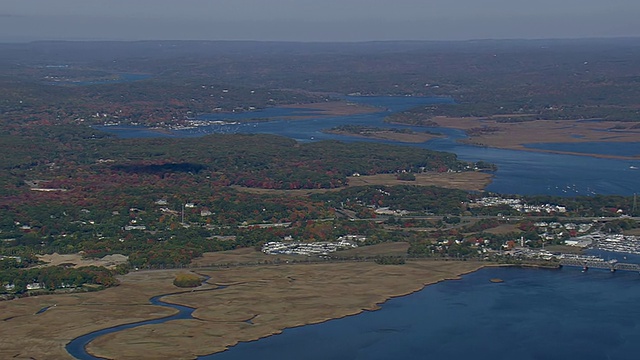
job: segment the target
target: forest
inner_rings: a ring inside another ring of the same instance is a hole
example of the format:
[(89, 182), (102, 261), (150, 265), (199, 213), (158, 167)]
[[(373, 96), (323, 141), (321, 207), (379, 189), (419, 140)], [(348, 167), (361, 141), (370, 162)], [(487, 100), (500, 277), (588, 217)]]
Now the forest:
[(247, 111), (277, 105), (332, 101), (339, 99), (341, 94), (412, 96), (436, 96), (452, 100), (442, 104), (410, 110), (408, 118), (398, 114), (389, 120), (396, 122), (415, 122), (415, 117), (424, 117), (423, 122), (437, 115), (487, 117), (512, 114), (519, 119), (600, 119), (626, 121), (640, 121), (638, 106), (640, 46), (637, 39), (590, 39), (584, 40), (557, 40), (450, 42), (390, 42), (346, 44), (251, 43), (247, 42), (45, 42), (25, 44), (0, 44), (0, 89), (4, 95), (0, 101), (0, 113), (16, 122), (28, 122), (34, 124), (82, 122), (97, 123), (108, 121), (154, 125), (181, 124), (188, 118), (215, 111)]
[[(478, 243), (497, 249), (516, 236), (524, 236), (536, 247), (539, 236), (528, 216), (546, 216), (561, 221), (583, 216), (639, 215), (632, 197), (613, 196), (567, 198), (543, 196), (519, 197), (530, 204), (559, 204), (568, 208), (565, 214), (520, 214), (507, 206), (471, 207), (473, 200), (488, 194), (412, 185), (415, 173), (461, 172), (479, 169), (495, 171), (494, 164), (462, 162), (453, 154), (415, 148), (370, 143), (327, 141), (304, 143), (272, 135), (217, 134), (191, 138), (157, 138), (119, 139), (91, 126), (109, 124), (154, 126), (158, 132), (213, 113), (238, 113), (276, 106), (344, 101), (346, 95), (436, 96), (443, 103), (409, 110), (386, 120), (415, 125), (433, 125), (432, 116), (506, 116), (500, 121), (527, 121), (533, 119), (596, 119), (639, 121), (640, 46), (637, 39), (614, 40), (496, 41), (461, 43), (410, 42), (406, 43), (320, 44), (218, 42), (46, 42), (23, 44), (0, 44), (0, 190), (0, 292), (29, 295), (28, 284), (40, 284), (38, 291), (98, 288), (117, 285), (116, 274), (139, 268), (185, 267), (203, 253), (255, 246), (292, 236), (296, 241), (331, 241), (348, 234), (366, 236), (363, 246), (390, 241), (409, 242), (411, 256), (476, 256)], [(56, 253), (98, 258), (112, 254), (128, 255), (128, 264), (112, 270), (102, 268), (42, 267), (36, 255)], [(394, 174), (407, 185), (350, 187), (348, 178), (353, 175)], [(499, 216), (521, 216), (521, 220), (467, 221), (464, 217)], [(627, 231), (636, 223), (612, 222), (607, 231)], [(335, 129), (349, 132), (376, 131), (380, 128), (364, 126)], [(376, 214), (380, 208), (406, 213), (407, 217)], [(490, 232), (500, 226), (511, 226), (512, 233)], [(394, 263), (396, 259), (382, 258), (381, 263)]]

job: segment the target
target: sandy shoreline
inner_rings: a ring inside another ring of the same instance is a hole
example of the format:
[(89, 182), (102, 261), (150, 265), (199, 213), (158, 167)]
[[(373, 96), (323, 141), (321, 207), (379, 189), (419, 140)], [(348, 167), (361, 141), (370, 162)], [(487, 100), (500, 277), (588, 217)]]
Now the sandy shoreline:
[[(196, 308), (193, 320), (177, 320), (157, 325), (148, 325), (102, 336), (87, 346), (89, 351), (98, 356), (121, 359), (138, 359), (142, 356), (159, 359), (188, 359), (225, 350), (239, 342), (252, 341), (281, 332), (285, 329), (358, 314), (366, 310), (375, 310), (390, 298), (408, 295), (434, 283), (454, 279), (488, 265), (482, 262), (467, 262), (420, 260), (401, 265), (378, 265), (372, 262), (348, 262), (344, 263), (238, 267), (226, 269), (197, 270), (211, 278), (207, 287), (212, 288), (217, 284), (234, 284), (220, 291), (190, 292), (167, 296), (162, 300)], [(172, 315), (176, 310), (149, 305), (148, 299), (153, 296), (178, 290), (171, 283), (178, 270), (133, 272), (123, 277), (121, 286), (94, 293), (43, 296), (0, 302), (0, 314), (11, 314), (0, 319), (5, 326), (0, 328), (0, 335), (5, 341), (0, 344), (0, 356), (20, 358), (71, 358), (63, 347), (73, 338), (102, 328)], [(39, 315), (34, 315), (39, 309), (56, 304), (51, 309)]]

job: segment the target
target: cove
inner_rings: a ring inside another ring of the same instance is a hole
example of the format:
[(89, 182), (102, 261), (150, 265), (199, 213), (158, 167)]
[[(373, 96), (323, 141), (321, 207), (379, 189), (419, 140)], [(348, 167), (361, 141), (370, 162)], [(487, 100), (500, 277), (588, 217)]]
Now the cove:
[[(595, 359), (636, 359), (640, 349), (640, 308), (636, 305), (640, 295), (640, 276), (632, 272), (591, 271), (583, 274), (578, 267), (555, 270), (508, 268), (485, 268), (456, 280), (431, 285), (414, 294), (392, 299), (382, 304), (380, 310), (317, 324), (287, 329), (282, 333), (251, 342), (241, 343), (224, 352), (201, 357), (200, 360), (277, 359), (345, 359), (433, 359), (466, 360), (470, 358), (482, 360), (509, 359), (538, 360)], [(490, 278), (502, 278), (504, 283), (491, 283)]]
[[(245, 134), (262, 133), (284, 136), (303, 142), (326, 140), (337, 140), (347, 142), (363, 141), (417, 147), (454, 153), (463, 161), (486, 161), (496, 164), (498, 168), (493, 180), (486, 190), (506, 194), (518, 194), (529, 195), (540, 194), (564, 196), (607, 194), (630, 195), (638, 192), (640, 181), (640, 160), (625, 160), (501, 149), (463, 144), (457, 141), (467, 137), (463, 131), (449, 128), (427, 128), (384, 123), (384, 118), (388, 115), (415, 107), (438, 103), (451, 103), (452, 99), (444, 98), (410, 97), (388, 97), (347, 97), (347, 100), (381, 108), (381, 112), (343, 116), (310, 118), (303, 120), (286, 120), (291, 115), (310, 114), (308, 109), (273, 108), (249, 113), (206, 115), (202, 117), (211, 120), (235, 120), (257, 118), (268, 118), (272, 121), (243, 123), (231, 125), (213, 125), (194, 129), (158, 132), (142, 127), (132, 127), (96, 126), (96, 128), (124, 138), (139, 137), (197, 137), (213, 133), (236, 133)], [(422, 131), (427, 130), (441, 133), (446, 136), (423, 143), (414, 144), (325, 133), (322, 131), (341, 125), (361, 125)], [(634, 146), (623, 143), (616, 143), (615, 147)], [(622, 154), (635, 151), (621, 149)], [(603, 152), (610, 149), (606, 146), (602, 146)]]

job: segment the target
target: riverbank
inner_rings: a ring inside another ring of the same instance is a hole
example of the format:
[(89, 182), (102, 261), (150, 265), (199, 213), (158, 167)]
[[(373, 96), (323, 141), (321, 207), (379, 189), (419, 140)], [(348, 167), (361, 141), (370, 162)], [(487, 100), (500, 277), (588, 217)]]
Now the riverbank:
[(362, 131), (359, 132), (343, 130), (335, 130), (331, 129), (323, 132), (331, 134), (351, 136), (361, 138), (366, 138), (382, 140), (388, 140), (406, 143), (423, 143), (437, 138), (441, 138), (443, 136), (425, 132), (402, 132), (390, 130), (384, 130)]
[(638, 156), (609, 155), (605, 154), (552, 150), (528, 147), (527, 144), (550, 143), (627, 142), (637, 142), (640, 136), (640, 129), (634, 127), (635, 123), (587, 120), (537, 120), (517, 122), (501, 122), (500, 119), (433, 117), (432, 121), (434, 126), (459, 129), (465, 131), (470, 138), (461, 141), (467, 144), (512, 150), (539, 152), (570, 155), (587, 156), (610, 159), (638, 160)]
[(444, 261), (426, 261), (410, 261), (404, 265), (378, 265), (373, 262), (252, 267), (200, 272), (212, 277), (210, 281), (231, 286), (215, 293), (188, 293), (164, 297), (164, 301), (196, 308), (193, 315), (196, 320), (185, 320), (133, 329), (107, 335), (97, 339), (88, 346), (89, 352), (102, 357), (123, 359), (139, 357), (142, 353), (152, 358), (190, 359), (198, 355), (204, 355), (222, 351), (240, 342), (252, 341), (282, 332), (282, 329), (318, 323), (379, 309), (379, 305), (391, 298), (411, 294), (431, 284), (446, 280), (457, 279), (462, 275), (482, 268), (486, 264), (478, 262)]
[(306, 119), (332, 116), (345, 116), (375, 113), (383, 111), (383, 109), (377, 107), (345, 101), (329, 101), (327, 102), (305, 103), (299, 104), (283, 105), (279, 107), (284, 108), (306, 110), (310, 110), (315, 113), (311, 115), (303, 115), (289, 116), (285, 118), (292, 120), (295, 119)]
[[(197, 271), (212, 278), (205, 287), (212, 288), (218, 285), (231, 285), (224, 289), (212, 292), (189, 292), (163, 297), (164, 301), (196, 308), (193, 320), (178, 320), (156, 325), (148, 325), (103, 336), (90, 343), (87, 349), (94, 355), (108, 358), (131, 359), (144, 357), (160, 359), (186, 359), (221, 351), (239, 342), (250, 341), (278, 333), (287, 328), (322, 322), (376, 309), (388, 299), (413, 293), (427, 285), (450, 279), (458, 279), (461, 275), (478, 270), (487, 264), (482, 262), (412, 260), (404, 265), (378, 265), (372, 262), (359, 262), (301, 265), (257, 266)], [(4, 340), (0, 347), (0, 357), (69, 359), (64, 346), (74, 338), (96, 330), (123, 324), (173, 315), (176, 310), (149, 305), (149, 297), (180, 290), (171, 284), (179, 270), (133, 272), (122, 277), (120, 286), (95, 293), (43, 296), (0, 303), (0, 313), (4, 314), (0, 335)], [(45, 312), (36, 314), (40, 309), (53, 305)]]

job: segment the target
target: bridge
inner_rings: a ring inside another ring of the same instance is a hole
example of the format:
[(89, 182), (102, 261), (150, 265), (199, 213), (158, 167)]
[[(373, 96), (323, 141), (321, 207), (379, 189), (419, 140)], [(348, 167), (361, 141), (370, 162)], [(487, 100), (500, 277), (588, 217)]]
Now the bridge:
[(589, 268), (608, 269), (612, 272), (619, 270), (630, 271), (635, 271), (640, 272), (640, 264), (621, 263), (616, 261), (617, 260), (606, 261), (602, 259), (592, 258), (565, 258), (560, 261), (560, 266), (573, 266), (582, 267), (584, 271), (588, 270)]

